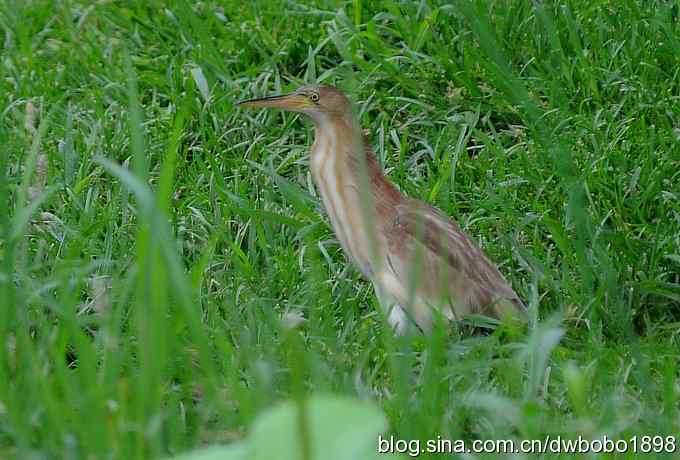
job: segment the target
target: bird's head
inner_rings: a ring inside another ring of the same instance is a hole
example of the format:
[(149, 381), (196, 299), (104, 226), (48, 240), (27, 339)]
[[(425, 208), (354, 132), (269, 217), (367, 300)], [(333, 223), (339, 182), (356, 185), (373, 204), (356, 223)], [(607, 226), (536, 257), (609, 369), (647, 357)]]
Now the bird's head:
[(306, 85), (289, 94), (266, 97), (242, 101), (237, 104), (239, 107), (250, 108), (277, 108), (302, 113), (308, 116), (316, 122), (321, 122), (328, 119), (349, 114), (351, 110), (349, 102), (346, 96), (340, 91), (332, 86), (320, 85)]

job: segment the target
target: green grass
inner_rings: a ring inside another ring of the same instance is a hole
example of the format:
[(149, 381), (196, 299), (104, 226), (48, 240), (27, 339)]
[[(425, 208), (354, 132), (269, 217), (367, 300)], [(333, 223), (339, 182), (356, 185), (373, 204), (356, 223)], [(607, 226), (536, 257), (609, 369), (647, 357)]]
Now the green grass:
[[(680, 4), (670, 1), (533, 2), (516, 0), (495, 3), (366, 1), (309, 3), (288, 1), (118, 2), (2, 0), (0, 4), (0, 259), (0, 457), (28, 459), (160, 458), (203, 446), (241, 440), (257, 415), (281, 401), (314, 393), (331, 392), (374, 401), (388, 417), (391, 434), (404, 439), (531, 439), (549, 435), (626, 438), (636, 435), (680, 433), (678, 371), (680, 316)], [(337, 85), (350, 93), (388, 176), (406, 193), (439, 206), (482, 244), (533, 310), (528, 332), (503, 327), (487, 335), (475, 334), (462, 325), (439, 326), (431, 337), (394, 338), (385, 325), (370, 285), (346, 262), (324, 216), (309, 175), (307, 153), (313, 134), (309, 124), (288, 113), (244, 113), (233, 106), (238, 99), (283, 91), (314, 80)], [(291, 330), (285, 320), (297, 313), (307, 321)], [(592, 458), (639, 458), (632, 454)]]

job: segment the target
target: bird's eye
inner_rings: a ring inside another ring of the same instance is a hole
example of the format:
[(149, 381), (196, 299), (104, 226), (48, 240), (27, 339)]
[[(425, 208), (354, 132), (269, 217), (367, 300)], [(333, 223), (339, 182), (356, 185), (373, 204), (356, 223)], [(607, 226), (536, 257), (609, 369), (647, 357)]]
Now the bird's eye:
[(309, 95), (311, 101), (316, 103), (317, 102), (319, 101), (319, 95), (316, 93), (311, 93), (310, 96)]

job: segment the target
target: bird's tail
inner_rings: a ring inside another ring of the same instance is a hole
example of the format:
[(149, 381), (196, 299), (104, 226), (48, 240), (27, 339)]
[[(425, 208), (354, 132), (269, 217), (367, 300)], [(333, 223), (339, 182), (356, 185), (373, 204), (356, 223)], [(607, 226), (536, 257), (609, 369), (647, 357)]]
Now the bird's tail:
[(511, 298), (499, 298), (493, 305), (493, 309), (496, 317), (500, 319), (504, 319), (507, 317), (516, 318), (524, 321), (528, 321), (528, 310), (526, 306), (519, 297), (515, 297)]

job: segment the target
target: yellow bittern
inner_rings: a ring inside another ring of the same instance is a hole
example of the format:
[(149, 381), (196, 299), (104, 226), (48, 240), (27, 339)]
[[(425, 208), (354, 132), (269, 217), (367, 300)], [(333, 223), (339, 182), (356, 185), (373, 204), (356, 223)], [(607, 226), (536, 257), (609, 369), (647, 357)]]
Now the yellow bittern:
[(435, 311), (450, 320), (461, 319), (467, 315), (478, 314), (498, 318), (507, 316), (525, 318), (526, 309), (512, 287), (479, 247), (472, 242), (455, 222), (430, 205), (403, 195), (384, 175), (360, 127), (347, 97), (335, 87), (321, 85), (306, 85), (289, 94), (242, 101), (238, 106), (253, 108), (276, 108), (303, 113), (314, 121), (315, 137), (310, 156), (310, 168), (335, 234), (347, 256), (372, 283), (390, 324), (399, 333), (406, 332), (412, 320), (425, 334), (431, 331)]

